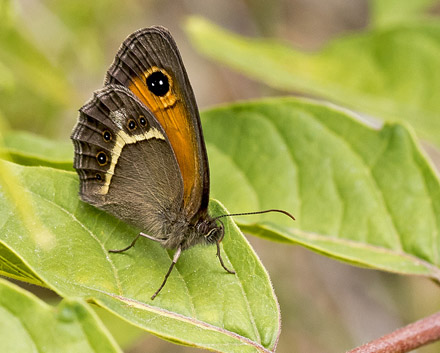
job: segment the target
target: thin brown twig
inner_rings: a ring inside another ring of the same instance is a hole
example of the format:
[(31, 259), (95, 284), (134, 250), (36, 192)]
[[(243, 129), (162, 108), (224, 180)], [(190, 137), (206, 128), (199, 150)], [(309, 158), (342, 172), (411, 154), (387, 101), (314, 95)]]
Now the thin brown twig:
[(440, 339), (440, 312), (437, 313), (412, 323), (393, 332), (347, 352), (348, 353), (404, 353)]

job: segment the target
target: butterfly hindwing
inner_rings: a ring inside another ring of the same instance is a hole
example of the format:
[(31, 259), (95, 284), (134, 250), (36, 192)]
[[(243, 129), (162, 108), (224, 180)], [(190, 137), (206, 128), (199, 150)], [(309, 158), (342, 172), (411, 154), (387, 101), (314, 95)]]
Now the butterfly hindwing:
[(75, 148), (75, 156), (74, 165), (80, 177), (80, 195), (83, 200), (113, 214), (127, 222), (157, 234), (162, 234), (161, 225), (163, 217), (171, 217), (181, 210), (183, 202), (183, 184), (176, 158), (164, 130), (154, 116), (129, 90), (122, 86), (109, 85), (95, 92), (93, 98), (81, 108), (78, 122), (72, 134)]
[(209, 199), (209, 171), (205, 146), (196, 101), (177, 47), (170, 33), (162, 27), (156, 26), (136, 31), (124, 41), (112, 65), (107, 72), (105, 84), (116, 84), (125, 86), (139, 98), (153, 113), (167, 135), (177, 160), (182, 178), (184, 187), (183, 202), (183, 211), (188, 219), (197, 218), (200, 213), (205, 213)]

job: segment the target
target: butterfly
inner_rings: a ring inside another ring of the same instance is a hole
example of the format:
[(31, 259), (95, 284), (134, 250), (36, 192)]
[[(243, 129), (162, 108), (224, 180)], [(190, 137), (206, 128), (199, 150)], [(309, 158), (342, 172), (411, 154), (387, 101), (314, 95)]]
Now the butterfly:
[[(93, 96), (79, 111), (78, 121), (71, 134), (75, 149), (74, 166), (80, 178), (80, 199), (111, 214), (120, 219), (143, 230), (126, 248), (109, 252), (123, 252), (133, 247), (139, 238), (143, 237), (159, 242), (164, 248), (177, 250), (161, 285), (151, 298), (155, 298), (164, 286), (183, 250), (198, 244), (216, 244), (218, 257), (222, 267), (231, 274), (236, 273), (226, 267), (220, 254), (220, 243), (224, 236), (224, 228), (220, 218), (228, 215), (212, 218), (208, 213), (210, 182), (207, 154), (196, 100), (177, 46), (168, 30), (160, 26), (154, 26), (133, 32), (122, 44), (106, 75), (104, 87), (94, 92)], [(247, 213), (248, 214), (276, 211), (291, 215), (281, 209)]]

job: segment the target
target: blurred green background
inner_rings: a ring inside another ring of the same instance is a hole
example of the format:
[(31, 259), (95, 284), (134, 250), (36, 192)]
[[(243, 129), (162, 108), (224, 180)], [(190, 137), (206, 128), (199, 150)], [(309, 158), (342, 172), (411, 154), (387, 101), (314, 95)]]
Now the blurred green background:
[[(105, 72), (111, 63), (120, 44), (128, 34), (139, 28), (159, 24), (169, 28), (178, 44), (201, 111), (211, 106), (246, 99), (287, 94), (251, 80), (240, 74), (205, 58), (195, 50), (184, 31), (185, 21), (189, 16), (200, 15), (227, 29), (246, 36), (279, 38), (302, 50), (309, 51), (318, 50), (331, 40), (340, 36), (360, 32), (371, 26), (372, 2), (359, 0), (277, 0), (273, 1), (255, 0), (171, 0), (151, 1), (129, 0), (125, 1), (83, 0), (0, 0), (0, 113), (11, 129), (28, 131), (60, 141), (66, 142), (77, 117), (77, 110), (102, 84)], [(439, 310), (440, 302), (436, 286), (425, 279), (405, 277), (351, 267), (326, 258), (299, 247), (288, 246), (250, 237), (250, 241), (255, 248), (269, 272), (280, 303), (283, 323), (281, 336), (277, 352), (342, 352), (393, 330), (398, 327)], [(126, 352), (195, 352), (200, 350), (172, 345), (151, 335), (134, 331), (106, 314), (103, 318), (105, 323), (116, 330), (117, 338)], [(440, 14), (440, 5), (433, 1), (425, 1), (432, 16)], [(438, 343), (419, 350), (425, 353), (440, 351)], [(43, 298), (50, 297), (50, 292), (36, 290)], [(393, 1), (382, 1), (383, 6)]]

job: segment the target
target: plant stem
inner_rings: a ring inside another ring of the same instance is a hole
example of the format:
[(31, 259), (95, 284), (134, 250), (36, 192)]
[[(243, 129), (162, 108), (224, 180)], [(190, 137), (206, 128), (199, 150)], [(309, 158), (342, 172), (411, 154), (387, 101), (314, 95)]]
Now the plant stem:
[(401, 328), (393, 332), (347, 352), (348, 353), (404, 353), (440, 339), (440, 312), (437, 313)]

